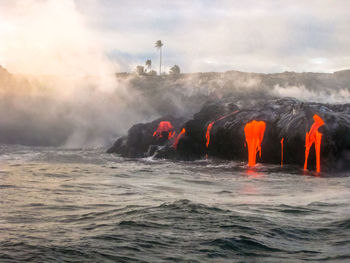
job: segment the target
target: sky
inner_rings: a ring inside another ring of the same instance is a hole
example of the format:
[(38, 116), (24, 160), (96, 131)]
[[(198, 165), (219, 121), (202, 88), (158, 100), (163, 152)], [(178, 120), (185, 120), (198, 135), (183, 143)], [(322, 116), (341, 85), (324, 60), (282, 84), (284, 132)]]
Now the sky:
[[(138, 0), (0, 0), (0, 42), (7, 36), (2, 32), (18, 30), (22, 25), (29, 34), (37, 30), (42, 33), (41, 24), (51, 24), (54, 19), (56, 25), (52, 29), (57, 31), (66, 38), (77, 38), (77, 41), (68, 40), (66, 46), (72, 42), (80, 50), (86, 42), (89, 47), (85, 54), (98, 47), (100, 53), (99, 60), (103, 55), (115, 66), (116, 71), (131, 71), (139, 64), (143, 64), (147, 59), (151, 59), (154, 68), (158, 69), (159, 57), (154, 44), (159, 38), (164, 43), (163, 52), (164, 71), (175, 64), (180, 66), (182, 72), (202, 72), (236, 70), (251, 72), (272, 72), (295, 71), (330, 72), (350, 68), (350, 0), (286, 0), (282, 1), (276, 0), (239, 0), (179, 0), (175, 1), (155, 0), (142, 1)], [(30, 21), (40, 19), (28, 31), (26, 27), (27, 22), (18, 23), (21, 12), (27, 14), (34, 4), (37, 8), (33, 16), (27, 16)], [(6, 59), (6, 52), (9, 48), (2, 48), (0, 43), (0, 65), (2, 60), (11, 65), (11, 59)], [(45, 13), (54, 12), (54, 13), (45, 17)], [(48, 34), (49, 38), (56, 32)], [(41, 38), (46, 38), (44, 33)], [(87, 61), (83, 63), (94, 63)], [(47, 28), (46, 33), (51, 29)]]

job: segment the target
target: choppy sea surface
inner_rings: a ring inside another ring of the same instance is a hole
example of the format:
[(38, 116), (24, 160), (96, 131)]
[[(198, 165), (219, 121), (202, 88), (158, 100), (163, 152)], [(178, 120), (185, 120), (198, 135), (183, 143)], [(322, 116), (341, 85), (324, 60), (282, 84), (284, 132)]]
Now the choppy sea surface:
[(287, 167), (283, 169), (274, 165), (259, 165), (253, 170), (249, 170), (244, 163), (213, 160), (204, 160), (193, 162), (177, 162), (147, 159), (124, 159), (114, 155), (104, 154), (103, 149), (91, 150), (73, 150), (49, 148), (36, 148), (2, 145), (0, 149), (0, 262), (350, 262), (350, 171), (333, 174), (322, 173), (318, 176), (312, 173), (303, 173), (299, 167)]

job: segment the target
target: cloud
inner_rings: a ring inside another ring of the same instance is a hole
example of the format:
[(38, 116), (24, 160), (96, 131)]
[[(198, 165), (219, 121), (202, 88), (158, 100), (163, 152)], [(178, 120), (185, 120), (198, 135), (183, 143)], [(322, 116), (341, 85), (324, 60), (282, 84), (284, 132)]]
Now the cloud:
[(118, 58), (126, 61), (122, 69), (128, 70), (137, 63), (143, 63), (145, 53), (152, 54), (152, 59), (157, 60), (157, 53), (153, 46), (156, 39), (162, 39), (165, 44), (164, 49), (164, 63), (169, 66), (177, 63), (186, 71), (220, 71), (234, 69), (248, 71), (271, 72), (288, 70), (301, 71), (333, 71), (350, 67), (349, 59), (350, 55), (350, 17), (347, 11), (350, 7), (349, 1), (337, 0), (333, 1), (321, 0), (301, 1), (275, 1), (271, 0), (265, 1), (209, 1), (205, 0), (187, 1), (182, 0), (170, 2), (155, 0), (151, 1), (101, 0), (88, 1), (76, 0), (78, 10), (86, 16), (90, 24), (99, 35), (105, 47), (110, 54), (126, 54)]
[[(146, 57), (158, 61), (158, 54), (153, 44), (158, 38), (164, 41), (164, 63), (167, 68), (178, 63), (184, 71), (222, 71), (234, 69), (246, 71), (271, 72), (287, 71), (334, 71), (350, 67), (350, 17), (347, 11), (350, 7), (350, 2), (345, 0), (277, 1), (270, 0), (266, 1), (210, 1), (204, 0), (167, 2), (158, 0), (142, 1), (138, 0), (130, 1), (95, 0), (55, 1), (44, 0), (38, 1), (31, 0), (11, 1), (0, 0), (0, 36), (2, 40), (0, 46), (0, 63), (15, 64), (2, 55), (8, 52), (8, 48), (4, 47), (3, 41), (17, 47), (17, 59), (23, 60), (27, 59), (27, 53), (44, 55), (45, 45), (56, 49), (73, 44), (77, 47), (75, 51), (63, 53), (58, 51), (57, 58), (46, 70), (57, 71), (59, 66), (55, 65), (56, 61), (65, 60), (62, 56), (98, 54), (100, 60), (104, 60), (103, 55), (108, 55), (111, 60), (120, 65), (119, 71), (131, 71), (136, 64), (143, 63)], [(15, 63), (29, 66), (22, 71), (41, 69), (40, 60), (32, 66), (27, 63)], [(87, 56), (85, 65), (92, 64), (88, 60), (98, 56)], [(44, 23), (36, 18), (44, 16), (49, 19)], [(10, 34), (22, 28), (21, 34)], [(69, 64), (72, 68), (78, 66)], [(41, 8), (45, 4), (46, 9)]]
[(0, 24), (0, 56), (2, 60), (0, 63), (10, 70), (10, 72), (34, 75), (55, 75), (72, 77), (99, 76), (113, 74), (117, 67), (116, 63), (112, 64), (106, 56), (103, 48), (98, 39), (86, 25), (84, 16), (77, 11), (74, 1), (70, 0), (62, 0), (58, 1), (54, 0), (15, 0), (11, 1), (0, 2), (0, 17), (2, 18)]

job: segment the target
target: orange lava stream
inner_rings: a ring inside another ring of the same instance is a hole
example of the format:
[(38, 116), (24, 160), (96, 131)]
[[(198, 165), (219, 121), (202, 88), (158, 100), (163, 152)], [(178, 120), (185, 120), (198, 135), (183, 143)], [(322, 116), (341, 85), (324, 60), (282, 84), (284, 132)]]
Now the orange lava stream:
[(284, 138), (282, 138), (280, 142), (281, 144), (281, 167), (283, 167), (283, 148)]
[(159, 124), (157, 129), (153, 134), (154, 137), (162, 138), (163, 137), (162, 133), (164, 132), (168, 132), (168, 139), (175, 137), (175, 133), (174, 128), (171, 123), (172, 122), (166, 121), (161, 121)]
[(319, 132), (318, 129), (319, 128), (325, 124), (321, 117), (315, 114), (313, 117), (314, 121), (313, 125), (311, 126), (310, 130), (307, 134), (306, 132), (305, 145), (305, 157), (304, 170), (307, 170), (307, 165), (309, 153), (310, 149), (313, 144), (315, 144), (316, 158), (316, 171), (320, 173), (320, 151), (321, 145), (322, 133)]
[(210, 132), (214, 124), (214, 120), (213, 122), (210, 122), (207, 128), (206, 135), (206, 147), (208, 148), (210, 141)]
[(174, 148), (177, 149), (177, 145), (178, 145), (180, 139), (184, 136), (186, 131), (185, 128), (183, 128), (176, 138), (176, 139), (173, 145)]
[(263, 121), (258, 121), (254, 120), (246, 124), (244, 129), (246, 140), (248, 147), (248, 166), (251, 167), (255, 166), (256, 162), (256, 155), (259, 151), (259, 155), (261, 158), (261, 145), (266, 127), (266, 123)]
[(169, 132), (168, 139), (175, 138), (176, 134), (176, 133), (174, 130), (173, 132)]
[(219, 118), (214, 121), (210, 122), (208, 126), (207, 125), (206, 138), (206, 147), (208, 148), (210, 141), (210, 132), (215, 122), (219, 121), (232, 115), (238, 113), (236, 112), (240, 112), (237, 110), (233, 112), (223, 116)]

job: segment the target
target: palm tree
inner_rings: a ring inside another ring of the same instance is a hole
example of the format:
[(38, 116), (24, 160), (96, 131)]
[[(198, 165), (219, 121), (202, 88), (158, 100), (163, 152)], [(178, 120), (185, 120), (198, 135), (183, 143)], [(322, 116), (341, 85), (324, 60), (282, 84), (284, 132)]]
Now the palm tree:
[(180, 74), (180, 67), (178, 65), (174, 65), (174, 66), (170, 68), (169, 73), (169, 74), (173, 75), (177, 75)]
[(159, 71), (159, 75), (161, 75), (161, 69), (162, 53), (162, 48), (163, 44), (161, 40), (157, 40), (159, 41), (156, 41), (155, 46), (157, 48), (160, 50), (160, 60)]
[(149, 72), (150, 72), (150, 71), (152, 67), (152, 63), (150, 59), (147, 59), (145, 63), (146, 66)]

